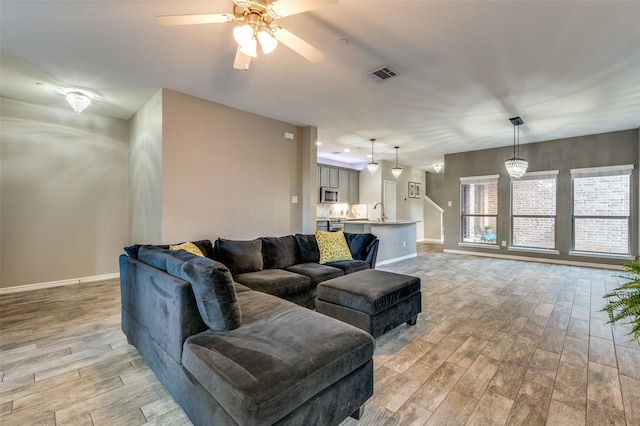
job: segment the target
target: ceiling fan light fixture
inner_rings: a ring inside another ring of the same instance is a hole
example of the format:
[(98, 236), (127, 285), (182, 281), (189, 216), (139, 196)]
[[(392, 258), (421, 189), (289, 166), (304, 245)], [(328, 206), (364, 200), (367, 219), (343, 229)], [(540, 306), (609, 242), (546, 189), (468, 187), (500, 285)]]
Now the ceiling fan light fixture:
[(234, 29), (233, 34), (235, 41), (241, 46), (243, 46), (249, 42), (253, 39), (253, 34), (254, 32), (252, 27), (248, 23), (243, 25), (239, 26)]
[(278, 42), (267, 30), (263, 29), (258, 34), (258, 40), (260, 43), (262, 50), (264, 54), (268, 54), (274, 51), (278, 44)]
[(241, 46), (240, 52), (241, 52), (246, 55), (253, 57), (257, 57), (257, 43), (255, 39), (251, 39), (246, 43)]

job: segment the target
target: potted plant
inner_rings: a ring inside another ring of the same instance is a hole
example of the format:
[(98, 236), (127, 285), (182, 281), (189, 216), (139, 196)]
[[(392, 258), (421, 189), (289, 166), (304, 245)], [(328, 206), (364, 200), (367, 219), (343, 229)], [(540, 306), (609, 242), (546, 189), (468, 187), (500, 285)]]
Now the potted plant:
[(608, 299), (607, 306), (602, 311), (607, 312), (609, 316), (609, 323), (614, 324), (620, 321), (626, 320), (625, 323), (631, 324), (632, 328), (628, 335), (630, 335), (636, 340), (640, 342), (640, 261), (637, 260), (625, 265), (623, 269), (631, 275), (619, 277), (629, 280), (603, 297)]

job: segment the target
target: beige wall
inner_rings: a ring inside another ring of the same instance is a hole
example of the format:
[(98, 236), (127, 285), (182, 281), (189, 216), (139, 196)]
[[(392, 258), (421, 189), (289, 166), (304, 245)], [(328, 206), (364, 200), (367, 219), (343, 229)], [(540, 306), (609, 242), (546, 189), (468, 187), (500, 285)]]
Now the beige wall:
[[(213, 240), (218, 237), (238, 239), (250, 239), (262, 236), (278, 236), (302, 231), (302, 204), (292, 204), (292, 195), (300, 196), (302, 190), (301, 141), (302, 129), (296, 126), (235, 109), (169, 90), (163, 89), (162, 101), (162, 212), (161, 241), (167, 243), (204, 238)], [(296, 141), (284, 139), (284, 132), (295, 133)]]
[(60, 109), (1, 98), (0, 139), (1, 178), (0, 183), (1, 274), (0, 287), (9, 287), (111, 274), (118, 271), (118, 257), (128, 240), (128, 140), (129, 126), (127, 121), (96, 116), (89, 113), (76, 114), (70, 109)]

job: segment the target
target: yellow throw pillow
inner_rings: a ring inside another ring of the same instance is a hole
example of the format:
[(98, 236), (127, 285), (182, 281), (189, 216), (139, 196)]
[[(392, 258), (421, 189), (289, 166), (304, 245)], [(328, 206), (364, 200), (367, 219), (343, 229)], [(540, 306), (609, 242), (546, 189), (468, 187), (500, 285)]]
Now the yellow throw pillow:
[(197, 256), (204, 257), (204, 255), (202, 252), (194, 243), (190, 242), (186, 242), (181, 244), (175, 245), (170, 245), (170, 250), (176, 251), (179, 250), (183, 250), (193, 254)]
[(320, 255), (320, 259), (319, 263), (322, 264), (329, 262), (347, 260), (351, 260), (353, 259), (344, 234), (342, 231), (334, 232), (320, 231), (316, 231), (315, 235), (318, 244)]

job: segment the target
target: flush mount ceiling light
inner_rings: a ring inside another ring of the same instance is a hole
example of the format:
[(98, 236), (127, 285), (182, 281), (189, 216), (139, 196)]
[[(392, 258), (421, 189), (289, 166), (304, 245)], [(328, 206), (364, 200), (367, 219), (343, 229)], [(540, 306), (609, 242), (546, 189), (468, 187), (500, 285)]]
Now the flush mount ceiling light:
[(399, 147), (397, 146), (395, 147), (394, 147), (396, 151), (396, 164), (394, 168), (391, 171), (393, 175), (397, 180), (402, 173), (402, 167), (401, 169), (398, 165), (398, 151)]
[[(526, 160), (519, 157), (519, 126), (523, 124), (523, 120), (519, 117), (514, 117), (509, 119), (514, 126), (513, 158), (511, 158), (505, 161), (505, 166), (508, 172), (510, 177), (517, 179), (521, 178), (525, 174), (528, 167), (528, 163)], [(517, 144), (516, 141), (516, 127), (517, 129)]]
[(87, 91), (82, 89), (70, 88), (60, 88), (57, 93), (64, 95), (67, 101), (71, 106), (74, 110), (78, 114), (85, 110), (91, 103), (91, 100), (99, 99), (99, 96), (92, 92)]
[(367, 168), (372, 176), (375, 174), (377, 170), (379, 165), (374, 160), (374, 143), (376, 139), (370, 139), (372, 147), (371, 162), (367, 164)]
[(157, 16), (157, 22), (165, 26), (216, 23), (241, 23), (233, 30), (233, 35), (238, 46), (234, 63), (234, 68), (242, 70), (248, 70), (251, 59), (257, 57), (257, 45), (259, 44), (264, 54), (268, 54), (274, 51), (280, 42), (315, 64), (324, 58), (324, 54), (320, 51), (295, 35), (279, 26), (274, 24), (274, 20), (315, 9), (319, 7), (337, 3), (338, 0), (234, 0), (233, 13)]
[(440, 172), (442, 169), (442, 164), (438, 163), (436, 163), (432, 165), (433, 170), (437, 173), (441, 173)]

